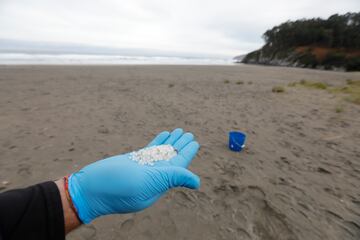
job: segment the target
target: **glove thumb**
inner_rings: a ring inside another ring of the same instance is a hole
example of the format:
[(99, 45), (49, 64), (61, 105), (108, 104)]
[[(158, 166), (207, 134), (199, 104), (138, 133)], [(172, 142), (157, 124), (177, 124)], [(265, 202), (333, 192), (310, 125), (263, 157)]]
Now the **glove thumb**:
[(167, 183), (169, 189), (177, 187), (184, 187), (192, 189), (198, 189), (200, 186), (200, 178), (196, 175), (190, 171), (184, 168), (180, 167), (161, 167), (161, 172), (165, 175)]

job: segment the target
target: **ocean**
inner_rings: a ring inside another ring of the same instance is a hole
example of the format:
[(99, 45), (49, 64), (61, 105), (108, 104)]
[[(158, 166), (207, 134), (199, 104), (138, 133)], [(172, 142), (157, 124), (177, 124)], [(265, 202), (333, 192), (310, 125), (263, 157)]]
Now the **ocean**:
[(0, 65), (99, 65), (138, 64), (159, 65), (163, 64), (178, 65), (229, 65), (233, 64), (233, 60), (224, 58), (208, 58), (186, 57), (180, 57), (134, 56), (106, 55), (97, 55), (75, 54), (44, 54), (22, 53), (0, 53)]

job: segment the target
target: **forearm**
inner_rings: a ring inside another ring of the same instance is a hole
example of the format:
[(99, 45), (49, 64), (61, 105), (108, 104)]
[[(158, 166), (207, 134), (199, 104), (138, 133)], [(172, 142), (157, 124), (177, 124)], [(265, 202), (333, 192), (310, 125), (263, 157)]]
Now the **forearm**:
[(0, 234), (4, 240), (29, 239), (45, 240), (49, 239), (56, 240), (65, 240), (64, 219), (60, 194), (57, 185), (53, 182), (46, 182), (25, 188), (8, 191), (0, 194)]
[(63, 211), (64, 219), (65, 230), (65, 234), (69, 233), (70, 232), (81, 225), (82, 224), (79, 220), (76, 213), (74, 211), (71, 206), (69, 201), (66, 196), (65, 187), (65, 183), (63, 177), (55, 182), (58, 188), (60, 193)]

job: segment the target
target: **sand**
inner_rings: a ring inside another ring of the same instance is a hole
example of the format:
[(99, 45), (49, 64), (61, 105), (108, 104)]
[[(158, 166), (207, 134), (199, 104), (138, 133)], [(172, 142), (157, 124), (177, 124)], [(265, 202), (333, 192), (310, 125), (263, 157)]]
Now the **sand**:
[[(298, 239), (360, 239), (360, 106), (344, 101), (342, 97), (325, 91), (295, 87), (286, 87), (285, 93), (272, 93), (272, 87), (303, 79), (330, 83), (335, 85), (344, 83), (346, 79), (360, 79), (360, 73), (348, 73), (288, 68), (237, 65), (239, 66), (6, 66), (0, 67), (0, 187), (2, 191), (60, 177), (96, 160), (143, 147), (160, 131), (181, 127), (194, 133), (202, 146), (190, 169), (201, 176), (202, 184), (200, 191), (181, 189), (171, 191), (152, 207), (140, 213), (103, 217), (69, 235), (68, 239)], [(231, 129), (247, 132), (248, 140), (245, 150), (240, 153), (230, 152), (227, 147), (227, 134)], [(340, 113), (334, 111), (339, 106), (345, 110)]]

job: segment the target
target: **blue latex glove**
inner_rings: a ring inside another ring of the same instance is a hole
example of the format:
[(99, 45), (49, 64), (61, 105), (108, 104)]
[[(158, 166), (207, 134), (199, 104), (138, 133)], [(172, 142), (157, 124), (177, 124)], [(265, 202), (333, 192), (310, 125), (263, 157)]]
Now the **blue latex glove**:
[(199, 148), (199, 144), (194, 139), (193, 133), (184, 133), (182, 129), (175, 129), (171, 134), (168, 132), (163, 132), (156, 136), (148, 146), (166, 144), (170, 144), (178, 151), (178, 155), (169, 161), (157, 161), (154, 166), (145, 165), (141, 165), (130, 159), (129, 153), (112, 157), (92, 163), (69, 177), (69, 192), (74, 205), (82, 222), (87, 223), (100, 216), (117, 213), (129, 213), (139, 211), (148, 207), (154, 203), (168, 190), (175, 187), (186, 187), (192, 189), (197, 189), (200, 185), (200, 178), (186, 169), (196, 154)]

